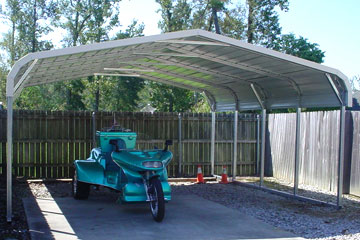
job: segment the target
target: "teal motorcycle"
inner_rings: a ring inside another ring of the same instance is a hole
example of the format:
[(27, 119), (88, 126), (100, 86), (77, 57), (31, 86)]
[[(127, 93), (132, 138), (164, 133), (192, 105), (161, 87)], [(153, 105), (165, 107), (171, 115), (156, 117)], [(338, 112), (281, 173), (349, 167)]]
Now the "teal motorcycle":
[(152, 215), (155, 221), (160, 222), (163, 220), (165, 212), (165, 202), (171, 200), (171, 189), (167, 180), (168, 178), (166, 167), (173, 158), (173, 154), (168, 150), (168, 146), (173, 144), (171, 140), (166, 140), (164, 149), (140, 150), (135, 149), (137, 134), (128, 129), (121, 128), (120, 126), (113, 126), (113, 127), (96, 132), (97, 142), (97, 147), (92, 149), (89, 158), (85, 160), (76, 160), (74, 163), (75, 170), (72, 185), (72, 194), (75, 199), (87, 199), (89, 195), (91, 185), (98, 186), (102, 186), (113, 189), (120, 192), (119, 203), (149, 202)]

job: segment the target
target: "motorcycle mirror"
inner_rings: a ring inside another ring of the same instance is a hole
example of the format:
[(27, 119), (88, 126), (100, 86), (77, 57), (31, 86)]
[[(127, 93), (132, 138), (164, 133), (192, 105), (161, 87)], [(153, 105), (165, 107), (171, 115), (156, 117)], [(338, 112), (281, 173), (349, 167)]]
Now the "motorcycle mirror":
[(174, 145), (173, 144), (172, 140), (166, 140), (165, 143), (165, 147), (163, 151), (164, 151), (164, 152), (168, 150), (168, 146), (170, 145)]

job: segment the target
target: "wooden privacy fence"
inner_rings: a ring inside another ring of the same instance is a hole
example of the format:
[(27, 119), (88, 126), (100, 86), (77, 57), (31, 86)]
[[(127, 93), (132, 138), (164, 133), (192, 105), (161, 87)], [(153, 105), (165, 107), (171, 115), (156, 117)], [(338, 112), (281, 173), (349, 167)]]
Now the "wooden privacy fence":
[[(324, 112), (307, 112), (301, 113), (300, 155), (300, 166), (299, 183), (315, 186), (321, 189), (336, 192), (337, 190), (337, 179), (339, 148), (339, 137), (340, 111), (328, 111)], [(296, 113), (293, 114), (269, 114), (267, 138), (267, 146), (266, 157), (268, 174), (272, 170), (273, 177), (293, 182), (295, 147), (295, 137)], [(344, 171), (344, 192), (360, 196), (360, 112), (347, 111), (346, 115)]]
[[(13, 133), (13, 172), (15, 176), (30, 178), (67, 178), (72, 177), (72, 165), (74, 160), (87, 158), (92, 147), (93, 128), (92, 123), (92, 113), (87, 111), (82, 112), (66, 111), (38, 111), (16, 110), (14, 114)], [(198, 164), (202, 165), (204, 174), (210, 176), (211, 114), (202, 114), (184, 113), (179, 117), (179, 113), (153, 113), (109, 112), (97, 112), (96, 117), (96, 130), (111, 126), (115, 120), (119, 125), (132, 130), (138, 133), (137, 149), (151, 149), (155, 146), (162, 148), (166, 139), (172, 139), (174, 144), (169, 148), (174, 154), (174, 158), (168, 168), (169, 177), (179, 176), (179, 172), (183, 176), (195, 176)], [(238, 129), (237, 175), (254, 175), (256, 168), (256, 136), (257, 122), (256, 115), (250, 114), (239, 114)], [(215, 167), (215, 174), (221, 174), (223, 165), (227, 166), (230, 173), (233, 150), (233, 114), (216, 114), (216, 122)], [(5, 173), (6, 161), (6, 110), (1, 110), (0, 115), (0, 173)], [(182, 147), (182, 159), (179, 159), (179, 142)], [(181, 124), (181, 133), (178, 131)], [(181, 160), (181, 168), (178, 167)]]

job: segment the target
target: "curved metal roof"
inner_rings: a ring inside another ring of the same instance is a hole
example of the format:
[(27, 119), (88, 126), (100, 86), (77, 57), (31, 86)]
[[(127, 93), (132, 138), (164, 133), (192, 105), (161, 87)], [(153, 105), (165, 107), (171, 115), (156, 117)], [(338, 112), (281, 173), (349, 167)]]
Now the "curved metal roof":
[(96, 74), (109, 74), (139, 77), (205, 93), (212, 105), (212, 109), (217, 111), (250, 110), (265, 108), (271, 109), (301, 107), (332, 107), (344, 105), (351, 106), (351, 89), (347, 77), (338, 70), (295, 57), (202, 30), (188, 30), (143, 37), (112, 41), (61, 49), (32, 53), (27, 55), (16, 62), (8, 76), (7, 85), (7, 96), (18, 96), (24, 87), (81, 78)]

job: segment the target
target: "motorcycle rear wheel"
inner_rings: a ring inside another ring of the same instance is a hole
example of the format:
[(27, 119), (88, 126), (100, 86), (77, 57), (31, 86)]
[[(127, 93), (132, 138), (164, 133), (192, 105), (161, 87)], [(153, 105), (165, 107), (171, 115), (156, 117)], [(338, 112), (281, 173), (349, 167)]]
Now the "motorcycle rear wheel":
[(79, 200), (83, 200), (88, 199), (90, 191), (90, 184), (79, 181), (78, 181), (76, 168), (75, 168), (72, 184), (72, 194), (75, 199)]
[(161, 183), (159, 179), (158, 178), (154, 178), (150, 180), (150, 187), (151, 191), (150, 196), (150, 209), (153, 217), (155, 221), (160, 222), (163, 220), (165, 213), (165, 204), (164, 195)]

